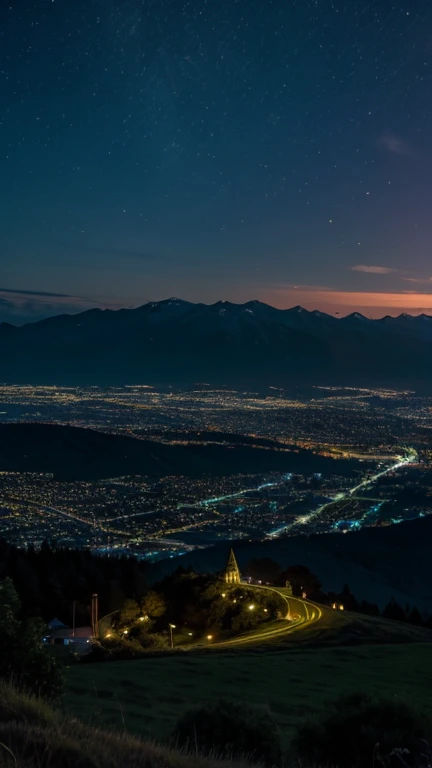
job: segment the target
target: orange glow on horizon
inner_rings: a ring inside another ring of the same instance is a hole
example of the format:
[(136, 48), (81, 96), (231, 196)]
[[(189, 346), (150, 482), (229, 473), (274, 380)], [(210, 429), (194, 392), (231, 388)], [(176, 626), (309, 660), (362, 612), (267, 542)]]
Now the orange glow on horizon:
[(299, 304), (306, 309), (312, 310), (316, 309), (329, 314), (338, 314), (342, 316), (357, 311), (369, 317), (379, 318), (386, 314), (397, 315), (406, 312), (411, 314), (432, 313), (432, 293), (406, 292), (393, 293), (379, 292), (339, 291), (330, 289), (302, 286), (297, 287), (287, 286), (283, 288), (276, 288), (266, 292), (264, 300), (269, 303), (279, 308), (288, 308)]

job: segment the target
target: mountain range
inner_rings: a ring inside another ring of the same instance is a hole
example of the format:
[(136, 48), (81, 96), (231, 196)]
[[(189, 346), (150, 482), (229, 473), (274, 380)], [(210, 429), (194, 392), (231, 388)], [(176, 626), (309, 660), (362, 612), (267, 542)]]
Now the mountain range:
[(19, 327), (6, 323), (0, 324), (0, 381), (11, 383), (106, 384), (137, 383), (185, 385), (198, 381), (221, 385), (270, 386), (287, 386), (305, 383), (409, 386), (428, 385), (432, 376), (432, 315), (406, 315), (369, 319), (358, 313), (339, 318), (317, 311), (309, 311), (299, 306), (282, 311), (258, 301), (236, 304), (222, 301), (209, 305), (172, 298), (158, 302), (151, 302), (134, 309), (92, 309), (75, 315), (61, 315)]

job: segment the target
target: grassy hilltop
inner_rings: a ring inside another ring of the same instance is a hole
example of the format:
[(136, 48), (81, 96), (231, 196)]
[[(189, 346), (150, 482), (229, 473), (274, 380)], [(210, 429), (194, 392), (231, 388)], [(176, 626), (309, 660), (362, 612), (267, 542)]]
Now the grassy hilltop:
[(257, 646), (223, 650), (211, 649), (189, 653), (185, 652), (155, 656), (143, 660), (118, 662), (70, 667), (68, 672), (65, 705), (70, 712), (105, 727), (119, 727), (124, 721), (128, 730), (138, 733), (144, 732), (151, 738), (164, 740), (172, 733), (176, 720), (188, 709), (223, 697), (255, 705), (271, 712), (280, 727), (284, 742), (288, 744), (294, 728), (308, 715), (324, 706), (327, 701), (354, 691), (362, 691), (371, 695), (390, 698), (397, 697), (432, 714), (430, 695), (432, 672), (429, 661), (432, 650), (431, 632), (393, 622), (346, 613), (342, 615), (326, 610), (323, 619), (306, 630)]

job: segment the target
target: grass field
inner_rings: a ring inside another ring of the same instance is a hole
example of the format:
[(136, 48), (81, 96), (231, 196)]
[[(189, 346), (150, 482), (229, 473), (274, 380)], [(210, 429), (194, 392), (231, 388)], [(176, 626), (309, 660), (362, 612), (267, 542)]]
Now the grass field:
[(388, 645), (381, 644), (357, 645), (349, 647), (327, 646), (300, 647), (293, 644), (270, 646), (258, 650), (176, 654), (172, 656), (154, 656), (144, 660), (73, 666), (69, 668), (65, 708), (87, 722), (127, 730), (159, 740), (168, 738), (177, 718), (187, 709), (195, 705), (222, 697), (226, 697), (268, 708), (277, 720), (287, 742), (296, 723), (329, 700), (349, 692), (361, 690), (375, 695), (400, 698), (432, 713), (431, 687), (432, 683), (432, 643), (404, 643)]

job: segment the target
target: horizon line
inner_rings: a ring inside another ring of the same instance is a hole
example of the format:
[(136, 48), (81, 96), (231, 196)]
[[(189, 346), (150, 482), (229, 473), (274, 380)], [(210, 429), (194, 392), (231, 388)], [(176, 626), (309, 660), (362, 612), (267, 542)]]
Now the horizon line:
[[(404, 317), (426, 317), (432, 319), (432, 309), (430, 314), (419, 308), (418, 313), (402, 312), (396, 315), (388, 313), (378, 317), (369, 317), (363, 313), (355, 310), (347, 313), (342, 309), (333, 313), (318, 309), (308, 309), (300, 304), (284, 307), (277, 307), (272, 304), (255, 299), (239, 303), (221, 299), (211, 303), (191, 301), (172, 296), (156, 301), (150, 300), (136, 306), (116, 305), (114, 309), (108, 302), (105, 307), (103, 302), (93, 302), (99, 305), (84, 310), (80, 307), (77, 311), (61, 312), (33, 320), (29, 319), (15, 324), (8, 320), (0, 321), (0, 326), (6, 325), (18, 328), (43, 322), (64, 316), (72, 317), (91, 312), (111, 312), (128, 311), (133, 312), (148, 306), (164, 304), (171, 302), (177, 302), (196, 307), (215, 307), (222, 304), (234, 307), (247, 307), (254, 304), (269, 308), (277, 312), (292, 312), (296, 310), (311, 315), (321, 315), (334, 320), (343, 320), (351, 317), (355, 317), (371, 322), (377, 322), (387, 319), (396, 319)], [(93, 303), (91, 299), (86, 299), (88, 303)]]

